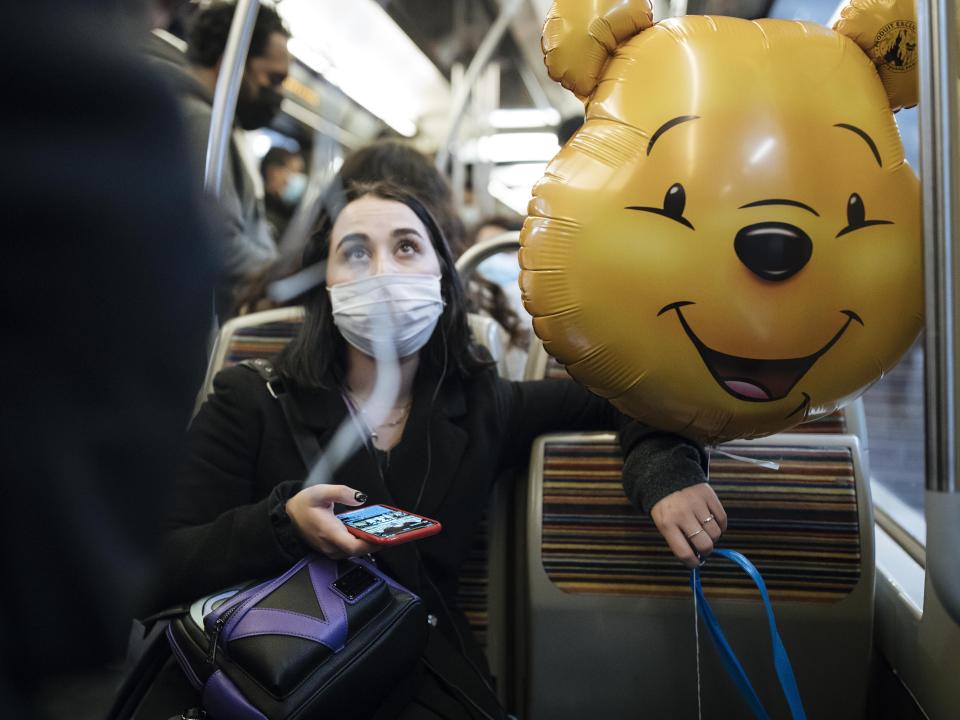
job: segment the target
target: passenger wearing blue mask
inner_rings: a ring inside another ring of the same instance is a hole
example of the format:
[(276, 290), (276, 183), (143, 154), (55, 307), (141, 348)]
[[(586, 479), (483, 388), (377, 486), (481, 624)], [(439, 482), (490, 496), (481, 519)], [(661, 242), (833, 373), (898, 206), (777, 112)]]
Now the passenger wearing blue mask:
[(307, 182), (304, 157), (299, 153), (290, 151), (281, 147), (272, 147), (263, 157), (260, 167), (264, 188), (264, 196), (267, 221), (272, 231), (275, 242), (279, 243), (294, 212), (306, 188)]
[[(400, 187), (380, 183), (349, 186), (328, 196), (318, 228), (305, 247), (304, 265), (324, 267), (323, 281), (304, 297), (306, 316), (300, 332), (273, 363), (297, 416), (322, 449), (327, 447), (339, 427), (351, 427), (361, 446), (334, 471), (329, 483), (303, 487), (307, 472), (276, 397), (257, 372), (245, 367), (231, 367), (216, 375), (213, 391), (189, 428), (188, 461), (177, 481), (165, 544), (164, 604), (187, 601), (238, 582), (281, 574), (311, 550), (336, 559), (376, 552), (379, 547), (351, 535), (335, 513), (367, 502), (385, 503), (440, 520), (441, 534), (377, 552), (378, 567), (420, 596), (433, 619), (423, 657), (387, 698), (368, 699), (381, 705), (376, 720), (502, 720), (506, 716), (497, 701), (485, 659), (456, 600), (457, 577), (485, 511), (494, 482), (528, 460), (533, 439), (546, 432), (619, 429), (625, 459), (624, 484), (650, 508), (665, 498), (678, 513), (716, 516), (716, 539), (727, 520), (705, 477), (706, 454), (692, 441), (631, 421), (571, 379), (515, 382), (498, 377), (490, 358), (473, 343), (467, 321), (466, 298), (449, 246), (425, 202)], [(392, 357), (398, 366), (391, 398), (378, 412), (370, 410), (382, 356)]]
[[(490, 257), (481, 263), (467, 285), (467, 292), (473, 308), (492, 318), (505, 329), (509, 337), (506, 361), (510, 378), (523, 378), (532, 328), (530, 316), (523, 307), (518, 280), (520, 269), (517, 251), (504, 251)], [(522, 228), (523, 220), (518, 216), (497, 215), (482, 221), (474, 231), (470, 246), (495, 239), (509, 232), (517, 232)]]

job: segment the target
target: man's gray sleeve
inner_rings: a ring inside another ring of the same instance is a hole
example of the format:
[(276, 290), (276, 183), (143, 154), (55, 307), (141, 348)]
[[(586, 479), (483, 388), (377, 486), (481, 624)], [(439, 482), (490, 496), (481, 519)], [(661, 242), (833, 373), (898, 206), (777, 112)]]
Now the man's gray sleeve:
[[(219, 232), (224, 272), (228, 277), (239, 277), (255, 273), (276, 258), (277, 251), (266, 224), (257, 207), (257, 200), (252, 191), (246, 192), (242, 200), (235, 181), (237, 171), (231, 146), (225, 162), (218, 201), (222, 232)], [(188, 97), (184, 102), (184, 116), (194, 166), (198, 177), (203, 179), (211, 115), (209, 106), (198, 100)]]

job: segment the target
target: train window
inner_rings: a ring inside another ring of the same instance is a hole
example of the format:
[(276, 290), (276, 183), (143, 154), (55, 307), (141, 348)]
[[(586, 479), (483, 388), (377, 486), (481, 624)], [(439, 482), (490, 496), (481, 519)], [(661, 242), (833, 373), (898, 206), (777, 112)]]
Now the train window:
[(924, 545), (926, 535), (923, 514), (925, 482), (924, 389), (923, 347), (921, 338), (914, 345), (894, 370), (875, 384), (863, 397), (866, 419), (866, 445), (875, 507), (912, 536), (919, 544)]
[(894, 116), (898, 126), (903, 144), (906, 158), (915, 171), (919, 172), (919, 122), (918, 109), (914, 107), (899, 110)]
[[(871, 476), (873, 498), (878, 517), (892, 522), (912, 537), (919, 546), (925, 545), (926, 530), (923, 512), (925, 483), (924, 396), (923, 356), (922, 344), (919, 340), (894, 370), (874, 385), (863, 397), (866, 417), (866, 448)], [(773, 0), (767, 17), (794, 20), (805, 20), (829, 25), (838, 5), (837, 0)], [(919, 132), (917, 109), (901, 109), (895, 116), (903, 143), (906, 159), (915, 170), (919, 170)]]

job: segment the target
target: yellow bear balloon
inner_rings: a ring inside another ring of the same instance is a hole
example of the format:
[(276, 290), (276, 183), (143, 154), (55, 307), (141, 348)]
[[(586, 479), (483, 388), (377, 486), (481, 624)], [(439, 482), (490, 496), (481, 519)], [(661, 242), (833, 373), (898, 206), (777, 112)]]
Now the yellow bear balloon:
[[(903, 29), (914, 20), (910, 1), (859, 0), (843, 13), (839, 32), (806, 22), (689, 16), (653, 23), (647, 0), (556, 0), (544, 27), (542, 45), (549, 74), (586, 101), (586, 122), (555, 158), (535, 188), (521, 238), (521, 289), (537, 335), (572, 376), (637, 419), (708, 442), (771, 434), (832, 411), (857, 396), (895, 364), (919, 334), (923, 309), (919, 184), (905, 158), (891, 109), (916, 103), (916, 38)], [(894, 62), (884, 73), (896, 81), (885, 88), (880, 70)]]

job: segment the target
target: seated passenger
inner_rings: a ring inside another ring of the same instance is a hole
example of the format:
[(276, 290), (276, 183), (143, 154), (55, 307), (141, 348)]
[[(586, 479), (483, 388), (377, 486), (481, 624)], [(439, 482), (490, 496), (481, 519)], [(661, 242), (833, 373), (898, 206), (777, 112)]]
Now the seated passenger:
[(303, 154), (280, 147), (272, 147), (263, 157), (260, 167), (264, 188), (264, 198), (267, 222), (270, 226), (274, 240), (279, 245), (307, 185), (306, 167)]
[[(185, 601), (247, 579), (280, 574), (311, 549), (333, 558), (364, 555), (378, 548), (351, 535), (335, 515), (335, 507), (382, 502), (440, 520), (444, 529), (439, 535), (378, 552), (379, 567), (422, 597), (428, 612), (438, 618), (424, 657), (387, 702), (406, 704), (401, 718), (477, 718), (476, 705), (491, 717), (505, 717), (492, 690), (485, 659), (455, 601), (457, 578), (487, 504), (492, 485), (504, 469), (527, 462), (532, 439), (545, 432), (620, 429), (630, 486), (646, 506), (668, 503), (670, 523), (662, 527), (681, 536), (686, 560), (696, 563), (691, 544), (706, 555), (726, 522), (722, 507), (704, 479), (705, 453), (688, 440), (627, 420), (605, 402), (569, 379), (514, 383), (500, 378), (469, 337), (463, 291), (446, 240), (423, 202), (401, 188), (382, 184), (348, 186), (329, 208), (305, 250), (305, 265), (326, 261), (326, 284), (309, 293), (303, 329), (275, 362), (302, 419), (324, 447), (341, 423), (351, 423), (364, 434), (364, 445), (334, 473), (333, 483), (302, 488), (306, 472), (279, 405), (258, 374), (242, 366), (224, 370), (190, 428), (188, 465), (177, 480), (176, 500), (165, 541), (167, 602)], [(395, 401), (386, 416), (372, 420), (363, 412), (377, 376), (369, 309), (383, 306), (383, 297), (405, 300), (395, 304), (398, 327), (386, 336), (398, 355), (401, 380)], [(467, 699), (447, 691), (451, 685), (461, 688)], [(682, 537), (696, 533), (688, 545)]]
[[(471, 305), (492, 318), (503, 327), (509, 337), (509, 345), (507, 351), (507, 363), (510, 378), (522, 378), (525, 369), (530, 338), (532, 330), (531, 320), (522, 303), (519, 282), (520, 267), (517, 251), (505, 251), (492, 256), (482, 262), (467, 283), (467, 292)], [(471, 245), (492, 240), (508, 232), (521, 230), (523, 222), (520, 217), (494, 216), (483, 220), (476, 228)]]

